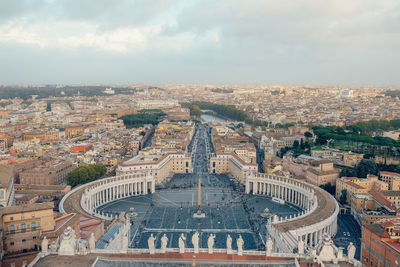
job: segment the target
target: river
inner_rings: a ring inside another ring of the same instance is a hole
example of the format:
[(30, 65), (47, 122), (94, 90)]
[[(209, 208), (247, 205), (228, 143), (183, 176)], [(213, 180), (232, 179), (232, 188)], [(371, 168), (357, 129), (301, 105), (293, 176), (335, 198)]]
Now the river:
[(226, 120), (220, 117), (208, 114), (203, 114), (200, 116), (201, 120), (202, 120), (208, 123), (209, 122), (226, 122)]

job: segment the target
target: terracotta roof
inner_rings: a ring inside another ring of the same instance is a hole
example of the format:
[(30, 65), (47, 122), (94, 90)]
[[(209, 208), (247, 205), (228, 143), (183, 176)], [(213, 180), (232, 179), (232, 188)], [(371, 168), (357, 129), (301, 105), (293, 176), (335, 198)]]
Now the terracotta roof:
[(11, 180), (13, 179), (14, 165), (0, 165), (0, 182), (3, 187), (7, 188), (10, 181)]
[(381, 237), (382, 237), (383, 233), (386, 232), (384, 227), (382, 226), (384, 225), (378, 224), (370, 224), (368, 225), (364, 225), (365, 229), (366, 228), (375, 234)]
[(379, 191), (382, 195), (387, 196), (394, 197), (392, 196), (400, 197), (400, 191), (389, 190), (385, 190), (383, 191)]
[(336, 169), (324, 171), (320, 171), (315, 169), (311, 167), (306, 170), (317, 175), (326, 175), (340, 173), (340, 170)]
[(53, 209), (54, 207), (54, 203), (52, 202), (44, 202), (42, 203), (37, 203), (25, 205), (13, 206), (6, 207), (0, 208), (0, 216), (7, 215), (5, 214), (10, 214), (24, 212), (40, 210), (49, 209)]
[(396, 210), (396, 207), (388, 200), (385, 197), (381, 192), (369, 192), (374, 198), (376, 201), (388, 208), (392, 210)]
[(380, 174), (383, 175), (398, 176), (400, 176), (400, 173), (385, 171), (381, 171)]
[(355, 188), (360, 189), (366, 189), (360, 185), (357, 184), (353, 182), (349, 181), (350, 182), (344, 182), (347, 184)]

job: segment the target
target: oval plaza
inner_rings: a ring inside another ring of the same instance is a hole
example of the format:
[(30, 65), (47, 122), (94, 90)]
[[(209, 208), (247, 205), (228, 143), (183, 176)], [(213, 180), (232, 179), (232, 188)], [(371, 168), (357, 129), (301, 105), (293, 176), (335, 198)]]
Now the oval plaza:
[(332, 196), (320, 188), (305, 182), (288, 177), (258, 172), (256, 163), (234, 153), (227, 152), (219, 153), (214, 150), (217, 145), (210, 136), (211, 130), (208, 125), (194, 126), (188, 150), (181, 153), (161, 151), (153, 148), (144, 150), (138, 156), (119, 165), (116, 176), (102, 179), (75, 188), (60, 202), (60, 210), (66, 212), (78, 212), (104, 220), (109, 226), (103, 237), (96, 241), (94, 251), (111, 251), (115, 250), (141, 254), (190, 253), (257, 255), (294, 258), (298, 255), (311, 255), (318, 256), (323, 260), (352, 260), (352, 256), (345, 256), (342, 249), (335, 248), (330, 238), (336, 234), (339, 206)]

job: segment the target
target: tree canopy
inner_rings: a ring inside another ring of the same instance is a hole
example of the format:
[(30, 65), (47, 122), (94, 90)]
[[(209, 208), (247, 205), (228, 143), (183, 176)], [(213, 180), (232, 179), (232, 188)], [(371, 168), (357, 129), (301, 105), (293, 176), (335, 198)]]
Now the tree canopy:
[(106, 172), (106, 168), (105, 165), (101, 164), (90, 164), (92, 165), (80, 166), (76, 168), (67, 175), (67, 183), (73, 187), (80, 184), (84, 184), (98, 179), (102, 177)]
[(346, 204), (347, 202), (347, 191), (348, 190), (344, 189), (341, 191), (341, 195), (339, 201), (341, 204)]
[(152, 110), (140, 110), (139, 113), (135, 114), (125, 115), (119, 118), (123, 120), (124, 124), (128, 129), (133, 128), (143, 127), (145, 123), (146, 124), (150, 124), (155, 125), (159, 123), (162, 117), (166, 116), (165, 115), (161, 110), (156, 109)]
[(368, 174), (371, 174), (379, 176), (379, 172), (380, 173), (378, 165), (372, 160), (363, 159), (363, 160), (356, 164), (355, 168), (356, 176), (359, 178), (366, 178)]
[[(386, 137), (378, 136), (372, 137), (368, 135), (363, 135), (363, 130), (354, 126), (349, 128), (348, 126), (346, 132), (342, 127), (330, 126), (322, 127), (324, 126), (314, 126), (313, 130), (317, 138), (316, 142), (321, 145), (325, 145), (329, 139), (335, 140), (339, 140), (355, 142), (364, 143), (376, 146), (400, 147), (400, 142), (396, 140)], [(358, 132), (361, 131), (361, 133)]]

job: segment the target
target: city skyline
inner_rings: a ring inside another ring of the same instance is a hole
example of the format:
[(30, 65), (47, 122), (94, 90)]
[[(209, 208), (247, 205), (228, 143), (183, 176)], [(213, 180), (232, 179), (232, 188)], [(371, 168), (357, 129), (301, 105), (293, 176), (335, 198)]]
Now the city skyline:
[(136, 1), (23, 1), (3, 1), (0, 6), (0, 67), (2, 84), (130, 84), (134, 83), (167, 84), (283, 84), (362, 85), (396, 85), (400, 83), (396, 70), (400, 55), (396, 49), (400, 41), (399, 31), (395, 26), (400, 14), (400, 4), (396, 1), (356, 1), (348, 2), (337, 0), (322, 4), (317, 1), (280, 3), (270, 1), (243, 3), (236, 1)]

